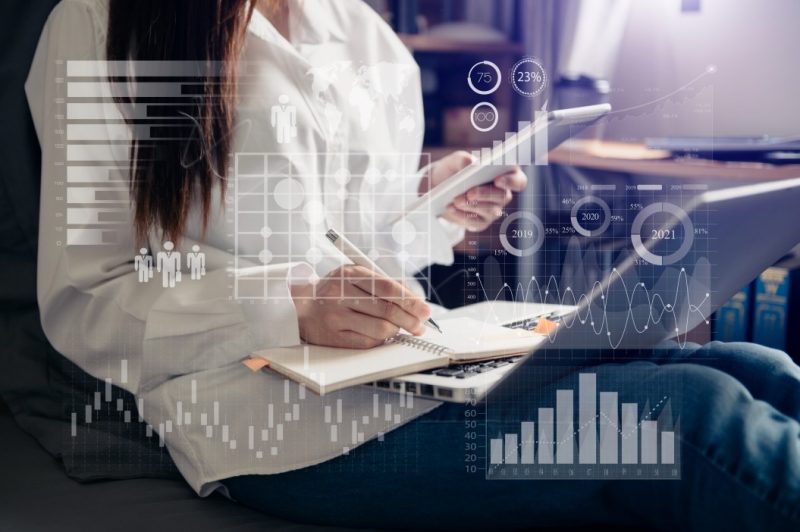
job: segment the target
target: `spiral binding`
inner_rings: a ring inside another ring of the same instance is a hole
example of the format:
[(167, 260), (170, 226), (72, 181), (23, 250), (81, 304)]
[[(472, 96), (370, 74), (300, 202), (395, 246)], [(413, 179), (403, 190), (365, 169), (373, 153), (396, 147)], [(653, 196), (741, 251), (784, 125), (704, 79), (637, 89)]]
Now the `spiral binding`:
[(420, 350), (442, 356), (455, 352), (454, 350), (448, 347), (405, 334), (398, 334), (386, 340), (386, 344), (398, 344), (408, 346)]

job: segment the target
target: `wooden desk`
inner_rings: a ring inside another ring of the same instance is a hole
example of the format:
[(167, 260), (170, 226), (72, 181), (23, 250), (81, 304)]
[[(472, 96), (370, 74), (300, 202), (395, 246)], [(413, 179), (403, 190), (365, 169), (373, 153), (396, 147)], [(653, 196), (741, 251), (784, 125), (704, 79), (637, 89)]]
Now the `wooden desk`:
[(549, 153), (549, 164), (566, 165), (591, 170), (676, 178), (742, 180), (752, 181), (785, 179), (800, 177), (800, 165), (777, 165), (754, 162), (725, 162), (703, 159), (681, 158), (671, 158), (668, 152), (647, 149), (640, 144), (590, 140), (572, 140)]

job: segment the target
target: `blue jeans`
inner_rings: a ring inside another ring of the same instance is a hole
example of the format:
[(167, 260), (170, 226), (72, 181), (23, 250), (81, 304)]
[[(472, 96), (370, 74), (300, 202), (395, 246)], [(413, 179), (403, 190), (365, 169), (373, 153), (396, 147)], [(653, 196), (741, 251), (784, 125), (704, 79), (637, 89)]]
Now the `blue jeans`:
[[(273, 515), (298, 521), (353, 527), (417, 529), (421, 528), (484, 529), (598, 525), (644, 526), (655, 529), (740, 530), (800, 530), (800, 369), (782, 352), (750, 344), (713, 342), (708, 345), (658, 350), (646, 361), (602, 363), (591, 368), (600, 382), (611, 378), (622, 399), (627, 391), (651, 384), (667, 389), (680, 420), (678, 441), (681, 470), (681, 480), (552, 480), (500, 481), (467, 472), (464, 460), (464, 405), (448, 404), (386, 435), (384, 442), (371, 441), (347, 455), (316, 466), (277, 475), (236, 477), (224, 481), (234, 500)], [(559, 377), (547, 382), (515, 382), (515, 373), (491, 394), (513, 393), (524, 396), (525, 388), (531, 391), (528, 412), (515, 409), (513, 414), (534, 420), (538, 392), (554, 391), (559, 385)], [(618, 371), (623, 363), (647, 369), (647, 382), (642, 383), (641, 372)], [(563, 380), (569, 373), (588, 368), (564, 369)]]

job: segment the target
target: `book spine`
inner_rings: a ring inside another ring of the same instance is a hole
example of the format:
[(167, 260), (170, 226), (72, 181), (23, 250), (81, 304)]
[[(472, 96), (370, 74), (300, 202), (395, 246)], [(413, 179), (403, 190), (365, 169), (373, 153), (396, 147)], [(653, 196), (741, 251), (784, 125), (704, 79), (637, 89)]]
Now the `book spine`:
[(795, 268), (790, 275), (789, 302), (788, 306), (786, 340), (786, 352), (793, 358), (796, 363), (800, 364), (800, 268)]
[(417, 0), (395, 0), (392, 2), (393, 20), (393, 25), (396, 32), (410, 34), (416, 34), (418, 31), (416, 18), (418, 13), (418, 7)]
[(749, 331), (751, 320), (752, 284), (747, 286), (735, 294), (730, 300), (720, 307), (716, 314), (714, 324), (712, 335), (712, 339), (727, 342), (738, 342), (747, 341), (750, 336)]
[(778, 349), (786, 350), (787, 344), (790, 287), (792, 278), (791, 271), (785, 268), (773, 267), (762, 272), (755, 282), (755, 288), (753, 318), (753, 342)]

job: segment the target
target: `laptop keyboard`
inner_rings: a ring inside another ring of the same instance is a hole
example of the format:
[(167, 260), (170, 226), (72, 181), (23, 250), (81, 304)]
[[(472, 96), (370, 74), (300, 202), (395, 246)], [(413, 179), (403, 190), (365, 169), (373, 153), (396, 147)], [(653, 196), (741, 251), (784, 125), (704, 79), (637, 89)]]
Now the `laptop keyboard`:
[(517, 356), (507, 358), (475, 363), (451, 365), (447, 367), (425, 371), (421, 373), (444, 377), (448, 377), (462, 379), (473, 377), (491, 370), (512, 364), (522, 358), (521, 356)]
[[(512, 364), (521, 359), (523, 357), (518, 355), (513, 357), (498, 359), (475, 363), (451, 365), (447, 367), (429, 370), (421, 373), (444, 377), (448, 377), (462, 379), (473, 377), (491, 370)], [(504, 325), (505, 328), (530, 330), (535, 328), (542, 316), (537, 316), (512, 322)], [(550, 318), (552, 313), (544, 317)]]
[(534, 329), (537, 325), (540, 319), (544, 317), (549, 319), (552, 315), (552, 313), (545, 316), (541, 316), (533, 317), (512, 322), (504, 325), (504, 327), (512, 329), (519, 329), (530, 330)]

